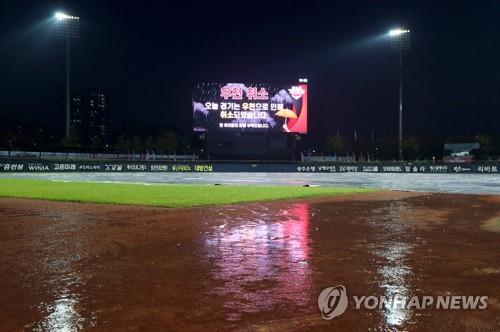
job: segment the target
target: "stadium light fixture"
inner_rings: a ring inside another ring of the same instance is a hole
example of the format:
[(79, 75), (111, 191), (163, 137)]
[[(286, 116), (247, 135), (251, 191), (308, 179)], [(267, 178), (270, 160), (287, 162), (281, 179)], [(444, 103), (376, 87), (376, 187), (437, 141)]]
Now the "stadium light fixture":
[(67, 138), (70, 133), (71, 102), (70, 91), (70, 43), (79, 39), (80, 33), (80, 18), (76, 16), (69, 15), (63, 12), (59, 11), (54, 14), (54, 17), (56, 20), (57, 27), (56, 32), (57, 36), (62, 39), (66, 41), (66, 96), (65, 107), (66, 111), (65, 128), (65, 132)]
[(389, 35), (392, 37), (398, 36), (403, 34), (411, 32), (409, 31), (411, 30), (396, 28), (398, 29), (393, 29), (389, 31)]
[(56, 12), (55, 15), (54, 15), (57, 20), (63, 20), (69, 17), (68, 16), (68, 15), (62, 12)]
[(403, 138), (403, 51), (410, 50), (410, 29), (397, 28), (389, 31), (388, 34), (391, 39), (391, 49), (399, 52), (399, 106), (399, 150), (398, 148), (399, 159), (403, 160), (402, 142)]
[(62, 12), (56, 12), (54, 15), (55, 18), (60, 21), (63, 20), (68, 20), (66, 19), (75, 20), (79, 20), (79, 17), (75, 16), (67, 15), (66, 13)]

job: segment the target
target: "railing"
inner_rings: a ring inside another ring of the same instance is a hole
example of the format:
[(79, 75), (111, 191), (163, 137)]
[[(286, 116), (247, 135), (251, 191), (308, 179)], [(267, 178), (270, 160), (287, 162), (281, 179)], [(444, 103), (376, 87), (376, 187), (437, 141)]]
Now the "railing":
[(355, 161), (353, 157), (351, 156), (303, 156), (303, 158), (302, 158), (304, 162), (321, 162), (325, 161), (330, 162), (351, 162)]
[(193, 161), (198, 160), (198, 156), (194, 154), (190, 155), (164, 154), (145, 153), (141, 154), (135, 153), (85, 153), (63, 152), (46, 152), (24, 151), (0, 151), (0, 157), (40, 159), (69, 159), (92, 160), (147, 160), (156, 161), (154, 160), (163, 161)]

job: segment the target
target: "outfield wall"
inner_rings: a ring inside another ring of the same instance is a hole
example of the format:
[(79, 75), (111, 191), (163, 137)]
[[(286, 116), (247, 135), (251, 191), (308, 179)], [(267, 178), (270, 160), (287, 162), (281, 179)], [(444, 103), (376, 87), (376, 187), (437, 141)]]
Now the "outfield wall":
[(453, 164), (410, 162), (364, 162), (327, 162), (267, 163), (233, 163), (211, 162), (128, 162), (112, 161), (108, 162), (98, 161), (65, 161), (43, 160), (24, 160), (0, 159), (0, 172), (40, 173), (45, 172), (289, 172), (312, 173), (332, 173), (355, 172), (378, 173), (479, 173), (500, 174), (500, 162), (465, 164)]

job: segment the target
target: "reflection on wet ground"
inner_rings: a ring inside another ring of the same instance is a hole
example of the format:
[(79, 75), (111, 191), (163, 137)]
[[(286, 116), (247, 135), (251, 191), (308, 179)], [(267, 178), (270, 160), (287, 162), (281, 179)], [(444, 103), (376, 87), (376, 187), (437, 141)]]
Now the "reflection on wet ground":
[[(383, 291), (386, 298), (394, 298), (394, 296), (400, 296), (403, 301), (408, 299), (413, 295), (410, 283), (408, 278), (414, 275), (412, 267), (408, 262), (408, 257), (412, 252), (414, 246), (411, 242), (407, 231), (409, 227), (404, 216), (406, 212), (410, 208), (406, 202), (402, 201), (394, 201), (379, 209), (374, 210), (374, 217), (372, 223), (378, 231), (376, 235), (376, 240), (373, 246), (373, 251), (377, 257), (378, 268), (377, 270), (379, 286)], [(406, 323), (411, 319), (412, 312), (401, 307), (395, 307), (389, 306), (384, 309), (384, 318), (388, 326), (401, 326)]]
[[(278, 202), (207, 208), (173, 209), (89, 205), (6, 199), (0, 201), (0, 331), (73, 331), (91, 330), (104, 331), (199, 331), (319, 331), (344, 330), (375, 331), (500, 330), (500, 233), (481, 230), (482, 223), (500, 215), (500, 199), (491, 197), (441, 194), (378, 193), (354, 197)], [(414, 295), (489, 295), (489, 308), (482, 311), (466, 311), (408, 310), (401, 306), (373, 310), (355, 310), (352, 302), (343, 315), (330, 321), (323, 320), (317, 306), (317, 297), (323, 288), (343, 284), (350, 295), (399, 296), (406, 299)]]
[(271, 310), (281, 303), (286, 302), (299, 306), (303, 306), (309, 301), (312, 288), (310, 270), (308, 265), (309, 251), (309, 203), (295, 203), (284, 209), (262, 209), (256, 213), (254, 219), (245, 219), (233, 226), (227, 224), (233, 222), (229, 218), (224, 224), (215, 227), (205, 238), (208, 259), (213, 263), (213, 278), (217, 280), (223, 280), (224, 284), (212, 290), (215, 295), (228, 296), (242, 294), (224, 305), (232, 313), (227, 318), (233, 320), (240, 320), (242, 312), (257, 313), (264, 310)]

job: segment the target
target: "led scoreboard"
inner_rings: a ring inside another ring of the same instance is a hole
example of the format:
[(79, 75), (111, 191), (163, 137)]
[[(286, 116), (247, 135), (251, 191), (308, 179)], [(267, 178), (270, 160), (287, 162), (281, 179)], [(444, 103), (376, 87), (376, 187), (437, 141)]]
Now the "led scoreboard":
[(308, 100), (308, 88), (306, 79), (301, 79), (298, 84), (293, 84), (286, 86), (273, 86), (265, 84), (223, 83), (198, 83), (194, 90), (192, 104), (193, 108), (194, 130), (198, 132), (214, 131), (275, 132), (307, 133)]

